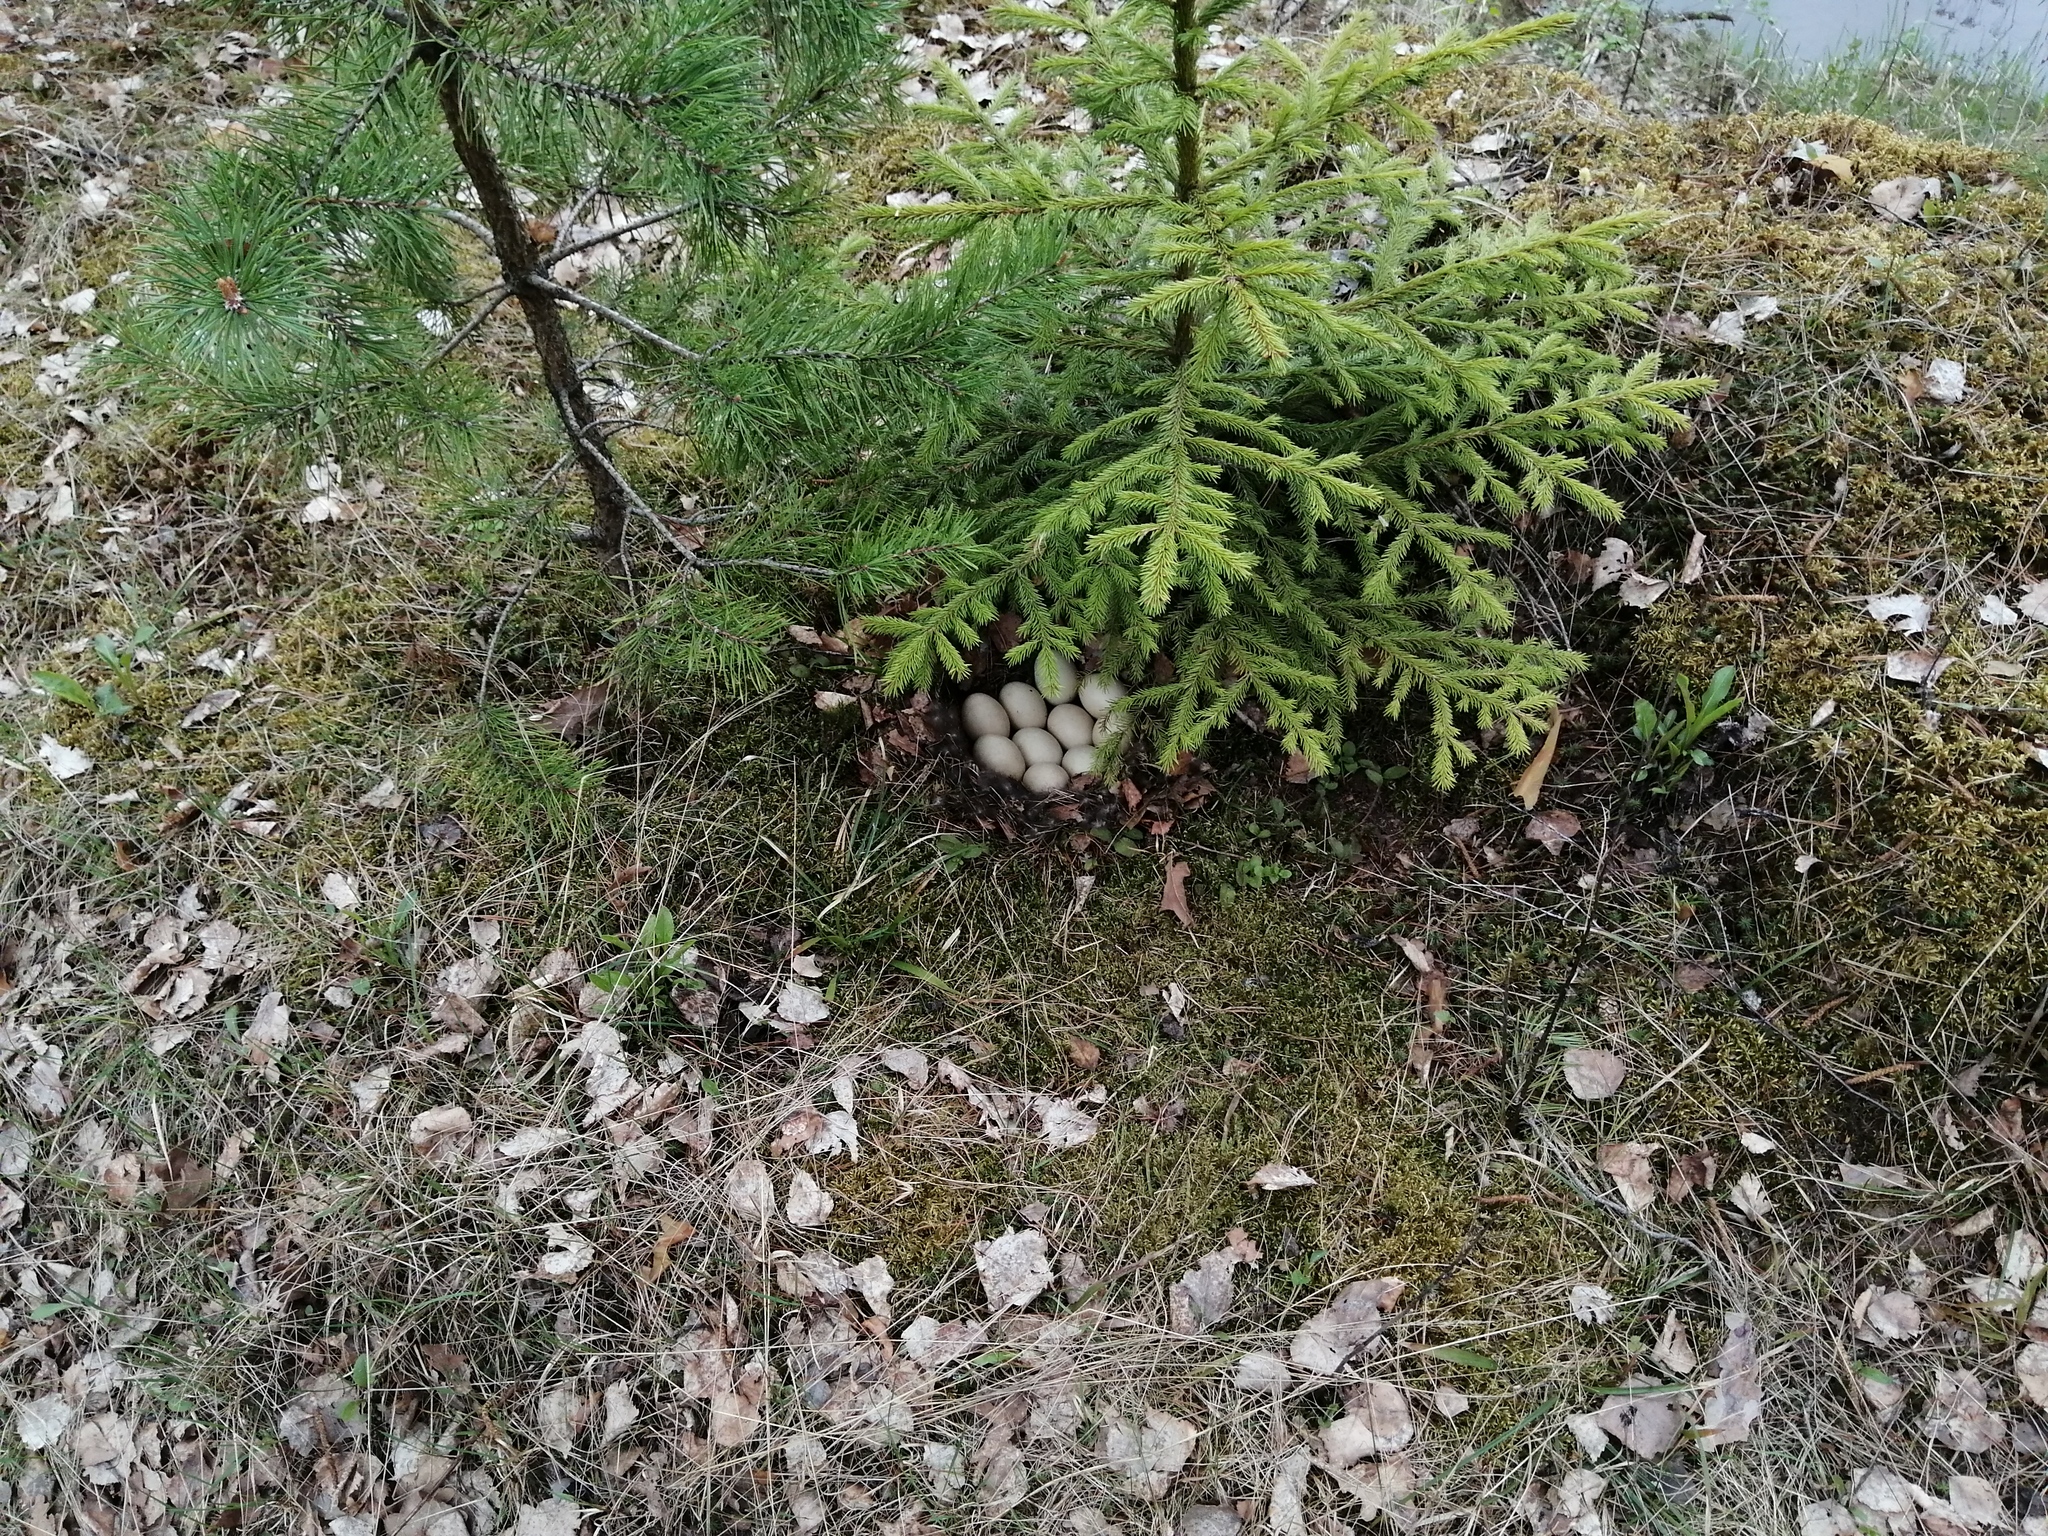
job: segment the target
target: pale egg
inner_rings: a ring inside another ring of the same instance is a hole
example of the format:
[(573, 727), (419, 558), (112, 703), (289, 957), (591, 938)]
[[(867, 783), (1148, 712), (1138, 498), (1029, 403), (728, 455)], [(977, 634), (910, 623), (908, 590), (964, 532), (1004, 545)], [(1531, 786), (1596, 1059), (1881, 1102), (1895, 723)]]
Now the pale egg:
[(1029, 684), (1018, 682), (1004, 685), (999, 694), (1001, 703), (1015, 727), (1044, 728), (1047, 718), (1047, 704), (1037, 690)]
[(1016, 732), (1013, 740), (1027, 764), (1058, 764), (1066, 748), (1046, 730), (1026, 727)]
[(1041, 794), (1055, 793), (1064, 790), (1068, 783), (1068, 773), (1059, 763), (1036, 762), (1027, 767), (1022, 776), (1023, 787), (1029, 791)]
[(985, 693), (972, 693), (962, 703), (962, 721), (971, 737), (1008, 736), (1013, 725), (1002, 703), (993, 696)]
[(1064, 658), (1056, 658), (1051, 665), (1055, 674), (1055, 685), (1049, 689), (1041, 680), (1039, 684), (1039, 691), (1049, 704), (1065, 704), (1075, 699), (1079, 684), (1079, 673), (1074, 663)]
[(1091, 741), (1095, 722), (1085, 709), (1076, 704), (1063, 703), (1054, 707), (1049, 714), (1046, 727), (1065, 747), (1075, 747), (1087, 744)]
[(1061, 762), (1064, 769), (1075, 776), (1095, 773), (1095, 747), (1087, 745), (1078, 745), (1069, 748), (1063, 755)]
[(1099, 719), (1108, 715), (1115, 704), (1126, 695), (1127, 690), (1123, 683), (1114, 677), (1101, 674), (1091, 674), (1081, 682), (1078, 691), (1079, 702), (1091, 715)]
[(973, 750), (976, 761), (985, 769), (1004, 778), (1018, 779), (1026, 772), (1027, 761), (1023, 753), (1010, 737), (999, 735), (984, 735), (975, 740)]

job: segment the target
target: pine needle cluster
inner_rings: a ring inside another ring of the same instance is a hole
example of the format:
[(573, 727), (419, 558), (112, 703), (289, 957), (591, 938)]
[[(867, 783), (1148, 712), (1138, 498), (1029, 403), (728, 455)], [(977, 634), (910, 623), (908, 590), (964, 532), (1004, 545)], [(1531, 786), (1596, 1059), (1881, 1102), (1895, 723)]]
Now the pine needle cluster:
[[(1449, 165), (1396, 153), (1369, 125), (1413, 120), (1404, 93), (1562, 24), (1552, 19), (1410, 53), (1354, 24), (1310, 55), (1274, 43), (1213, 66), (1202, 59), (1211, 28), (1230, 24), (1234, 0), (1078, 0), (1056, 11), (1009, 9), (1000, 26), (1084, 33), (1086, 47), (1054, 62), (1093, 131), (1057, 139), (1029, 132), (1011, 100), (982, 105), (958, 83), (939, 108), (964, 132), (926, 165), (946, 199), (871, 211), (999, 270), (1050, 235), (1061, 254), (1041, 275), (1056, 314), (1005, 338), (1018, 365), (950, 495), (973, 509), (986, 560), (937, 584), (916, 612), (875, 617), (869, 630), (893, 640), (886, 680), (900, 689), (966, 673), (968, 653), (999, 613), (1019, 616), (1013, 663), (1094, 658), (1137, 684), (1130, 707), (1156, 758), (1169, 764), (1233, 719), (1258, 724), (1316, 774), (1334, 766), (1350, 717), (1371, 697), (1392, 716), (1419, 709), (1431, 738), (1429, 776), (1441, 786), (1476, 756), (1469, 730), (1496, 726), (1518, 752), (1580, 658), (1513, 633), (1513, 591), (1486, 558), (1509, 542), (1511, 523), (1567, 505), (1610, 518), (1621, 510), (1587, 473), (1591, 454), (1651, 449), (1711, 380), (1659, 378), (1654, 354), (1627, 366), (1587, 338), (1642, 311), (1621, 243), (1644, 222), (1627, 216), (1566, 228), (1509, 219), (1455, 188)], [(946, 498), (935, 484), (901, 494)]]

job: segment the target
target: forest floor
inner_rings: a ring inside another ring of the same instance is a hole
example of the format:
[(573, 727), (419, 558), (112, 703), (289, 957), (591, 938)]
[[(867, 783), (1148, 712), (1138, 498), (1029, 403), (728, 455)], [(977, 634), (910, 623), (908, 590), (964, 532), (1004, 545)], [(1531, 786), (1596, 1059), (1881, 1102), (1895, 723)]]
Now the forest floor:
[[(1426, 103), (1446, 152), (1514, 217), (1670, 209), (1638, 251), (1660, 318), (1620, 344), (1726, 380), (1667, 454), (1606, 469), (1631, 519), (1519, 530), (1525, 623), (1590, 654), (1540, 787), (1496, 760), (1449, 798), (1418, 786), (1396, 732), (1334, 785), (1292, 784), (1248, 752), (1047, 821), (985, 792), (883, 707), (820, 712), (813, 697), (860, 686), (828, 623), (779, 654), (776, 690), (601, 709), (607, 594), (539, 470), (461, 485), (339, 466), (305, 480), (163, 442), (88, 367), (123, 290), (146, 196), (293, 78), (284, 47), (201, 5), (0, 9), (0, 1077), (0, 1520), (9, 1531), (571, 1536), (625, 1531), (1337, 1533), (1378, 1524), (1434, 1532), (2048, 1532), (2048, 1312), (2040, 1026), (2048, 972), (2048, 550), (2040, 537), (2048, 390), (2043, 199), (2002, 154), (1837, 115), (1639, 116), (1547, 62), (1473, 73)], [(1746, 703), (1668, 794), (1628, 733), (1638, 697), (1662, 708), (1726, 664)], [(1020, 67), (968, 10), (920, 44), (970, 70)]]

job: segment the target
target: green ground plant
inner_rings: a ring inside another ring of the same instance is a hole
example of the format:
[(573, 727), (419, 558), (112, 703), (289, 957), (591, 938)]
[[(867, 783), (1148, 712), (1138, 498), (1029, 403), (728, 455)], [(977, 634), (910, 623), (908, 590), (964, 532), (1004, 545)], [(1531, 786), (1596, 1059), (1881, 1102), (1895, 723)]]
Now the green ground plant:
[(958, 138), (927, 161), (928, 180), (946, 199), (877, 211), (877, 218), (979, 253), (1056, 229), (1061, 261), (1042, 281), (1062, 291), (1056, 324), (1006, 339), (1018, 362), (1016, 394), (979, 438), (962, 496), (990, 558), (941, 584), (918, 611), (869, 623), (894, 643), (885, 677), (901, 689), (962, 675), (983, 627), (1004, 610), (1021, 617), (1010, 659), (1051, 669), (1087, 653), (1140, 685), (1130, 707), (1166, 764), (1236, 717), (1258, 723), (1316, 774), (1336, 765), (1350, 714), (1372, 695), (1393, 715), (1413, 707), (1427, 719), (1430, 780), (1442, 787), (1477, 754), (1464, 732), (1498, 726), (1516, 751), (1580, 659), (1513, 633), (1514, 591), (1486, 557), (1509, 541), (1506, 524), (1567, 506), (1620, 515), (1588, 473), (1590, 454), (1651, 449), (1708, 380), (1659, 378), (1654, 355), (1625, 364), (1589, 338), (1641, 309), (1620, 242), (1656, 221), (1637, 213), (1571, 227), (1501, 218), (1441, 160), (1396, 150), (1375, 128), (1414, 126), (1403, 96), (1442, 76), (1558, 30), (1549, 20), (1412, 52), (1356, 23), (1308, 54), (1275, 42), (1218, 65), (1201, 54), (1207, 29), (1232, 24), (1238, 4), (1145, 0), (1113, 11), (1004, 12), (1004, 25), (1082, 33), (1087, 45), (1047, 64), (1093, 121), (1092, 132), (1053, 141), (1006, 97), (984, 106), (958, 84), (939, 106)]
[(1713, 756), (1700, 744), (1707, 732), (1744, 706), (1744, 697), (1734, 692), (1738, 668), (1725, 666), (1716, 670), (1704, 691), (1695, 700), (1690, 679), (1682, 675), (1677, 678), (1678, 706), (1660, 710), (1652, 700), (1638, 697), (1633, 708), (1632, 734), (1642, 758), (1630, 782), (1648, 786), (1649, 794), (1668, 795), (1697, 768), (1711, 766)]

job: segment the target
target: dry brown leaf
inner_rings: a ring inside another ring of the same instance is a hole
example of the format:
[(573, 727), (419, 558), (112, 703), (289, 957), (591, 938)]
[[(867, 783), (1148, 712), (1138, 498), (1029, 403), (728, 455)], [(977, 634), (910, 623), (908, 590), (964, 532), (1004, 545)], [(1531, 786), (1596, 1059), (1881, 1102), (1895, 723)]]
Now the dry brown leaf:
[(1753, 1324), (1746, 1313), (1731, 1310), (1724, 1319), (1727, 1330), (1725, 1341), (1715, 1360), (1715, 1373), (1705, 1405), (1698, 1442), (1703, 1450), (1714, 1451), (1748, 1438), (1763, 1409), (1761, 1370)]
[(641, 1280), (649, 1284), (657, 1283), (671, 1266), (674, 1249), (696, 1235), (696, 1229), (691, 1222), (664, 1216), (660, 1218), (660, 1230), (653, 1243), (648, 1262), (636, 1272)]
[(1582, 830), (1580, 819), (1569, 810), (1553, 809), (1536, 813), (1524, 825), (1524, 838), (1541, 843), (1553, 855), (1561, 854), (1568, 843), (1579, 836)]
[(1034, 1229), (1007, 1229), (997, 1237), (973, 1244), (975, 1263), (991, 1308), (1026, 1307), (1054, 1283), (1044, 1235)]
[(1396, 1305), (1407, 1284), (1391, 1277), (1349, 1284), (1330, 1305), (1297, 1329), (1289, 1344), (1289, 1358), (1298, 1368), (1322, 1375), (1335, 1375), (1356, 1352), (1382, 1332), (1382, 1315)]
[(1582, 1100), (1595, 1101), (1610, 1097), (1618, 1091), (1626, 1075), (1626, 1065), (1616, 1053), (1601, 1048), (1579, 1047), (1563, 1052), (1562, 1067), (1567, 1086), (1574, 1096)]
[(834, 1205), (833, 1198), (806, 1170), (799, 1168), (791, 1176), (789, 1192), (785, 1204), (785, 1217), (791, 1225), (802, 1227), (820, 1227), (826, 1225)]
[(1190, 867), (1186, 861), (1172, 858), (1168, 863), (1158, 910), (1172, 914), (1186, 930), (1194, 926), (1186, 888)]
[(1233, 1269), (1244, 1260), (1234, 1247), (1206, 1255), (1169, 1290), (1169, 1320), (1174, 1332), (1190, 1335), (1208, 1333), (1227, 1315), (1234, 1299)]
[(549, 702), (531, 719), (569, 742), (576, 742), (595, 731), (601, 722), (608, 701), (609, 689), (607, 682), (599, 681), (567, 693)]
[(1625, 1205), (1632, 1212), (1642, 1212), (1654, 1205), (1657, 1198), (1656, 1182), (1651, 1160), (1658, 1149), (1654, 1145), (1637, 1142), (1605, 1143), (1598, 1151), (1599, 1168), (1613, 1179)]
[(1696, 962), (1688, 962), (1677, 967), (1673, 973), (1673, 980), (1685, 994), (1695, 995), (1719, 983), (1721, 979), (1721, 971), (1713, 965)]
[(1562, 730), (1562, 714), (1554, 705), (1550, 712), (1545, 738), (1516, 781), (1511, 791), (1529, 811), (1535, 810), (1548, 772), (1554, 760)]
[(1658, 1339), (1651, 1352), (1651, 1360), (1674, 1376), (1689, 1376), (1698, 1366), (1698, 1356), (1692, 1346), (1683, 1319), (1674, 1307), (1667, 1315)]
[(1996, 1449), (2006, 1441), (2007, 1429), (2004, 1419), (1991, 1409), (1989, 1389), (1972, 1370), (1952, 1372), (1936, 1367), (1925, 1426), (1934, 1440), (1964, 1454), (1977, 1454)]
[(1683, 1390), (1665, 1389), (1663, 1384), (1644, 1376), (1630, 1376), (1623, 1384), (1626, 1391), (1608, 1396), (1594, 1419), (1600, 1429), (1639, 1458), (1648, 1459), (1662, 1455), (1676, 1444), (1686, 1425), (1686, 1405)]
[(1673, 1159), (1671, 1171), (1667, 1179), (1665, 1193), (1666, 1199), (1674, 1203), (1684, 1201), (1697, 1189), (1712, 1189), (1715, 1183), (1718, 1169), (1717, 1161), (1711, 1154), (1685, 1153)]
[(2048, 1343), (2032, 1342), (2023, 1347), (2018, 1355), (2015, 1366), (2018, 1383), (2023, 1394), (2038, 1407), (2048, 1408)]
[(1269, 1163), (1256, 1170), (1246, 1182), (1250, 1187), (1267, 1192), (1277, 1192), (1313, 1186), (1316, 1182), (1313, 1176), (1297, 1166), (1275, 1163)]
[(1141, 1421), (1128, 1416), (1113, 1419), (1105, 1429), (1104, 1456), (1111, 1469), (1121, 1476), (1126, 1491), (1154, 1503), (1163, 1498), (1190, 1457), (1199, 1434), (1194, 1425), (1156, 1408), (1147, 1409)]
[(1850, 1318), (1851, 1328), (1857, 1338), (1867, 1343), (1895, 1343), (1916, 1337), (1925, 1327), (1916, 1299), (1908, 1293), (1872, 1286), (1862, 1292), (1853, 1303)]

